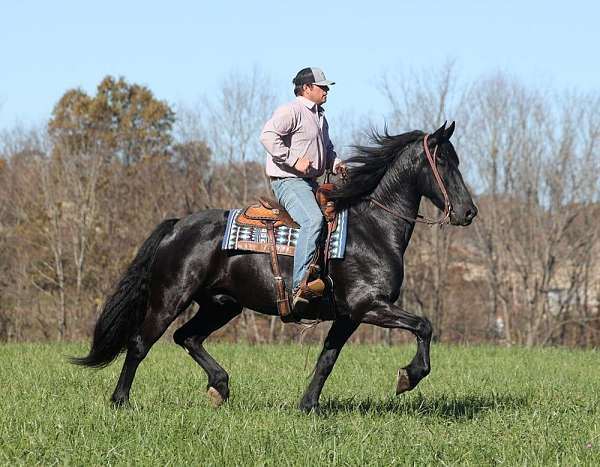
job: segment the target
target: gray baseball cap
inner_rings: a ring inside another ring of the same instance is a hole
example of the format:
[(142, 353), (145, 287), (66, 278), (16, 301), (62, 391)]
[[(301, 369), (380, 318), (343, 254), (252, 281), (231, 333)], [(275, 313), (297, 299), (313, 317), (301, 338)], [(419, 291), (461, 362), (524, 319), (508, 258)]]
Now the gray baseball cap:
[(298, 72), (296, 76), (293, 80), (293, 85), (314, 84), (324, 86), (330, 86), (336, 84), (333, 81), (326, 79), (324, 72), (319, 68), (313, 67), (309, 67), (303, 69)]

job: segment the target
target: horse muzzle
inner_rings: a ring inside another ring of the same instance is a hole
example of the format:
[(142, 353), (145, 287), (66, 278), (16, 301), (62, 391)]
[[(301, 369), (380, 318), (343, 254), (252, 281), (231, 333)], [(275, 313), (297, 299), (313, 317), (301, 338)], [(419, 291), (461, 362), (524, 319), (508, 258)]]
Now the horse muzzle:
[(477, 207), (473, 204), (465, 209), (457, 210), (453, 209), (450, 213), (450, 222), (452, 225), (463, 226), (467, 226), (471, 224), (473, 220), (477, 215), (478, 211)]

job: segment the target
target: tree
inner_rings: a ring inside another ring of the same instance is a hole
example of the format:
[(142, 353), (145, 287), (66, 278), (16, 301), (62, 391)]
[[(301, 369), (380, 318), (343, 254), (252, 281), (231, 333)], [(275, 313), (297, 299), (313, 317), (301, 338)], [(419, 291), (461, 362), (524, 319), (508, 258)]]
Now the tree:
[[(381, 81), (381, 90), (391, 110), (388, 117), (394, 131), (399, 132), (417, 129), (429, 131), (437, 127), (446, 120), (458, 120), (462, 122), (466, 120), (462, 111), (464, 96), (453, 62), (447, 62), (439, 68), (411, 74), (385, 74)], [(421, 310), (429, 312), (434, 326), (434, 339), (439, 340), (445, 327), (444, 322), (447, 306), (445, 298), (448, 282), (454, 236), (451, 229), (417, 228), (413, 236), (411, 248), (405, 259), (407, 270), (412, 272), (407, 274), (405, 286), (407, 290), (403, 297)], [(429, 218), (437, 215), (434, 207), (427, 200), (424, 204), (424, 209)], [(461, 140), (460, 131), (454, 140)]]
[[(41, 181), (40, 186), (48, 221), (43, 231), (50, 251), (53, 274), (47, 278), (53, 280), (58, 291), (60, 309), (58, 323), (60, 337), (64, 338), (70, 326), (68, 321), (81, 319), (83, 305), (83, 285), (86, 275), (86, 267), (97, 229), (99, 209), (98, 193), (99, 185), (109, 183), (110, 171), (121, 170), (119, 165), (129, 166), (140, 163), (144, 158), (152, 159), (170, 156), (172, 138), (171, 131), (174, 118), (174, 113), (167, 104), (154, 98), (152, 92), (144, 86), (127, 83), (124, 78), (116, 79), (107, 75), (99, 85), (95, 96), (91, 97), (78, 89), (67, 90), (55, 107), (48, 125), (50, 141), (49, 159), (41, 167)], [(67, 301), (67, 288), (72, 288), (70, 307)]]
[(181, 187), (186, 205), (186, 212), (191, 213), (215, 204), (213, 197), (213, 192), (214, 172), (211, 161), (211, 150), (205, 142), (200, 140), (191, 140), (184, 142), (178, 143), (173, 146), (173, 163), (176, 168), (181, 174), (184, 180), (183, 186)]
[(48, 128), (55, 144), (80, 152), (101, 152), (112, 158), (118, 158), (126, 165), (133, 164), (145, 156), (160, 156), (168, 153), (172, 140), (171, 132), (175, 115), (166, 102), (157, 100), (149, 89), (140, 85), (127, 83), (123, 77), (116, 79), (108, 75), (101, 81), (93, 98), (78, 89), (71, 89), (64, 94), (54, 108)]
[(241, 74), (232, 73), (224, 78), (219, 94), (212, 100), (207, 101), (205, 107), (208, 111), (204, 118), (208, 141), (213, 151), (217, 163), (229, 164), (234, 170), (233, 179), (238, 183), (230, 183), (226, 186), (235, 191), (233, 196), (246, 205), (249, 198), (250, 188), (248, 168), (248, 162), (260, 160), (264, 157), (264, 151), (259, 142), (259, 132), (276, 105), (270, 80), (256, 68), (249, 73)]
[[(600, 136), (600, 120), (594, 111), (597, 100), (575, 96), (549, 99), (544, 93), (529, 89), (501, 74), (483, 81), (473, 88), (470, 107), (473, 111), (473, 136), (464, 143), (471, 154), (477, 155), (482, 207), (475, 227), (479, 249), (487, 270), (489, 299), (488, 314), (490, 327), (496, 322), (501, 323), (501, 335), (508, 344), (514, 342), (529, 345), (542, 344), (554, 338), (566, 338), (565, 323), (586, 319), (588, 304), (583, 304), (590, 291), (589, 272), (595, 269), (588, 259), (598, 241), (591, 213), (598, 195), (596, 176), (598, 143)], [(581, 306), (576, 305), (576, 297), (583, 297)]]

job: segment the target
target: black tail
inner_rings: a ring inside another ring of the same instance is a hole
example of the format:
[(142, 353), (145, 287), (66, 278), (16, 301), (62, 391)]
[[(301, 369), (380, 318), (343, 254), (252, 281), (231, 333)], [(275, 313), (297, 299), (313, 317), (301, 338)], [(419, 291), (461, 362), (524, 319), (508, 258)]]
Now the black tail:
[(92, 344), (89, 354), (84, 357), (70, 359), (71, 363), (91, 367), (102, 368), (111, 363), (126, 347), (129, 339), (138, 325), (145, 316), (149, 292), (149, 286), (150, 272), (158, 246), (161, 240), (172, 231), (177, 219), (168, 219), (159, 224), (141, 246), (135, 258), (119, 281), (113, 294), (106, 300), (99, 318), (95, 326)]

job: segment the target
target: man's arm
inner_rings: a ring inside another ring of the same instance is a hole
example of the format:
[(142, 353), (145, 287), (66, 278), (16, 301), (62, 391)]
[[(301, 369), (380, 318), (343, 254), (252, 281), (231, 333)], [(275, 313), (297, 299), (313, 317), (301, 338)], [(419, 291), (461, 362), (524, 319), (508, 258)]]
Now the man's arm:
[(282, 139), (293, 132), (296, 122), (293, 110), (288, 106), (283, 106), (276, 110), (270, 120), (268, 120), (263, 129), (260, 136), (260, 141), (273, 160), (277, 164), (284, 164), (290, 166), (294, 166), (298, 159), (298, 156), (291, 155), (289, 148)]

